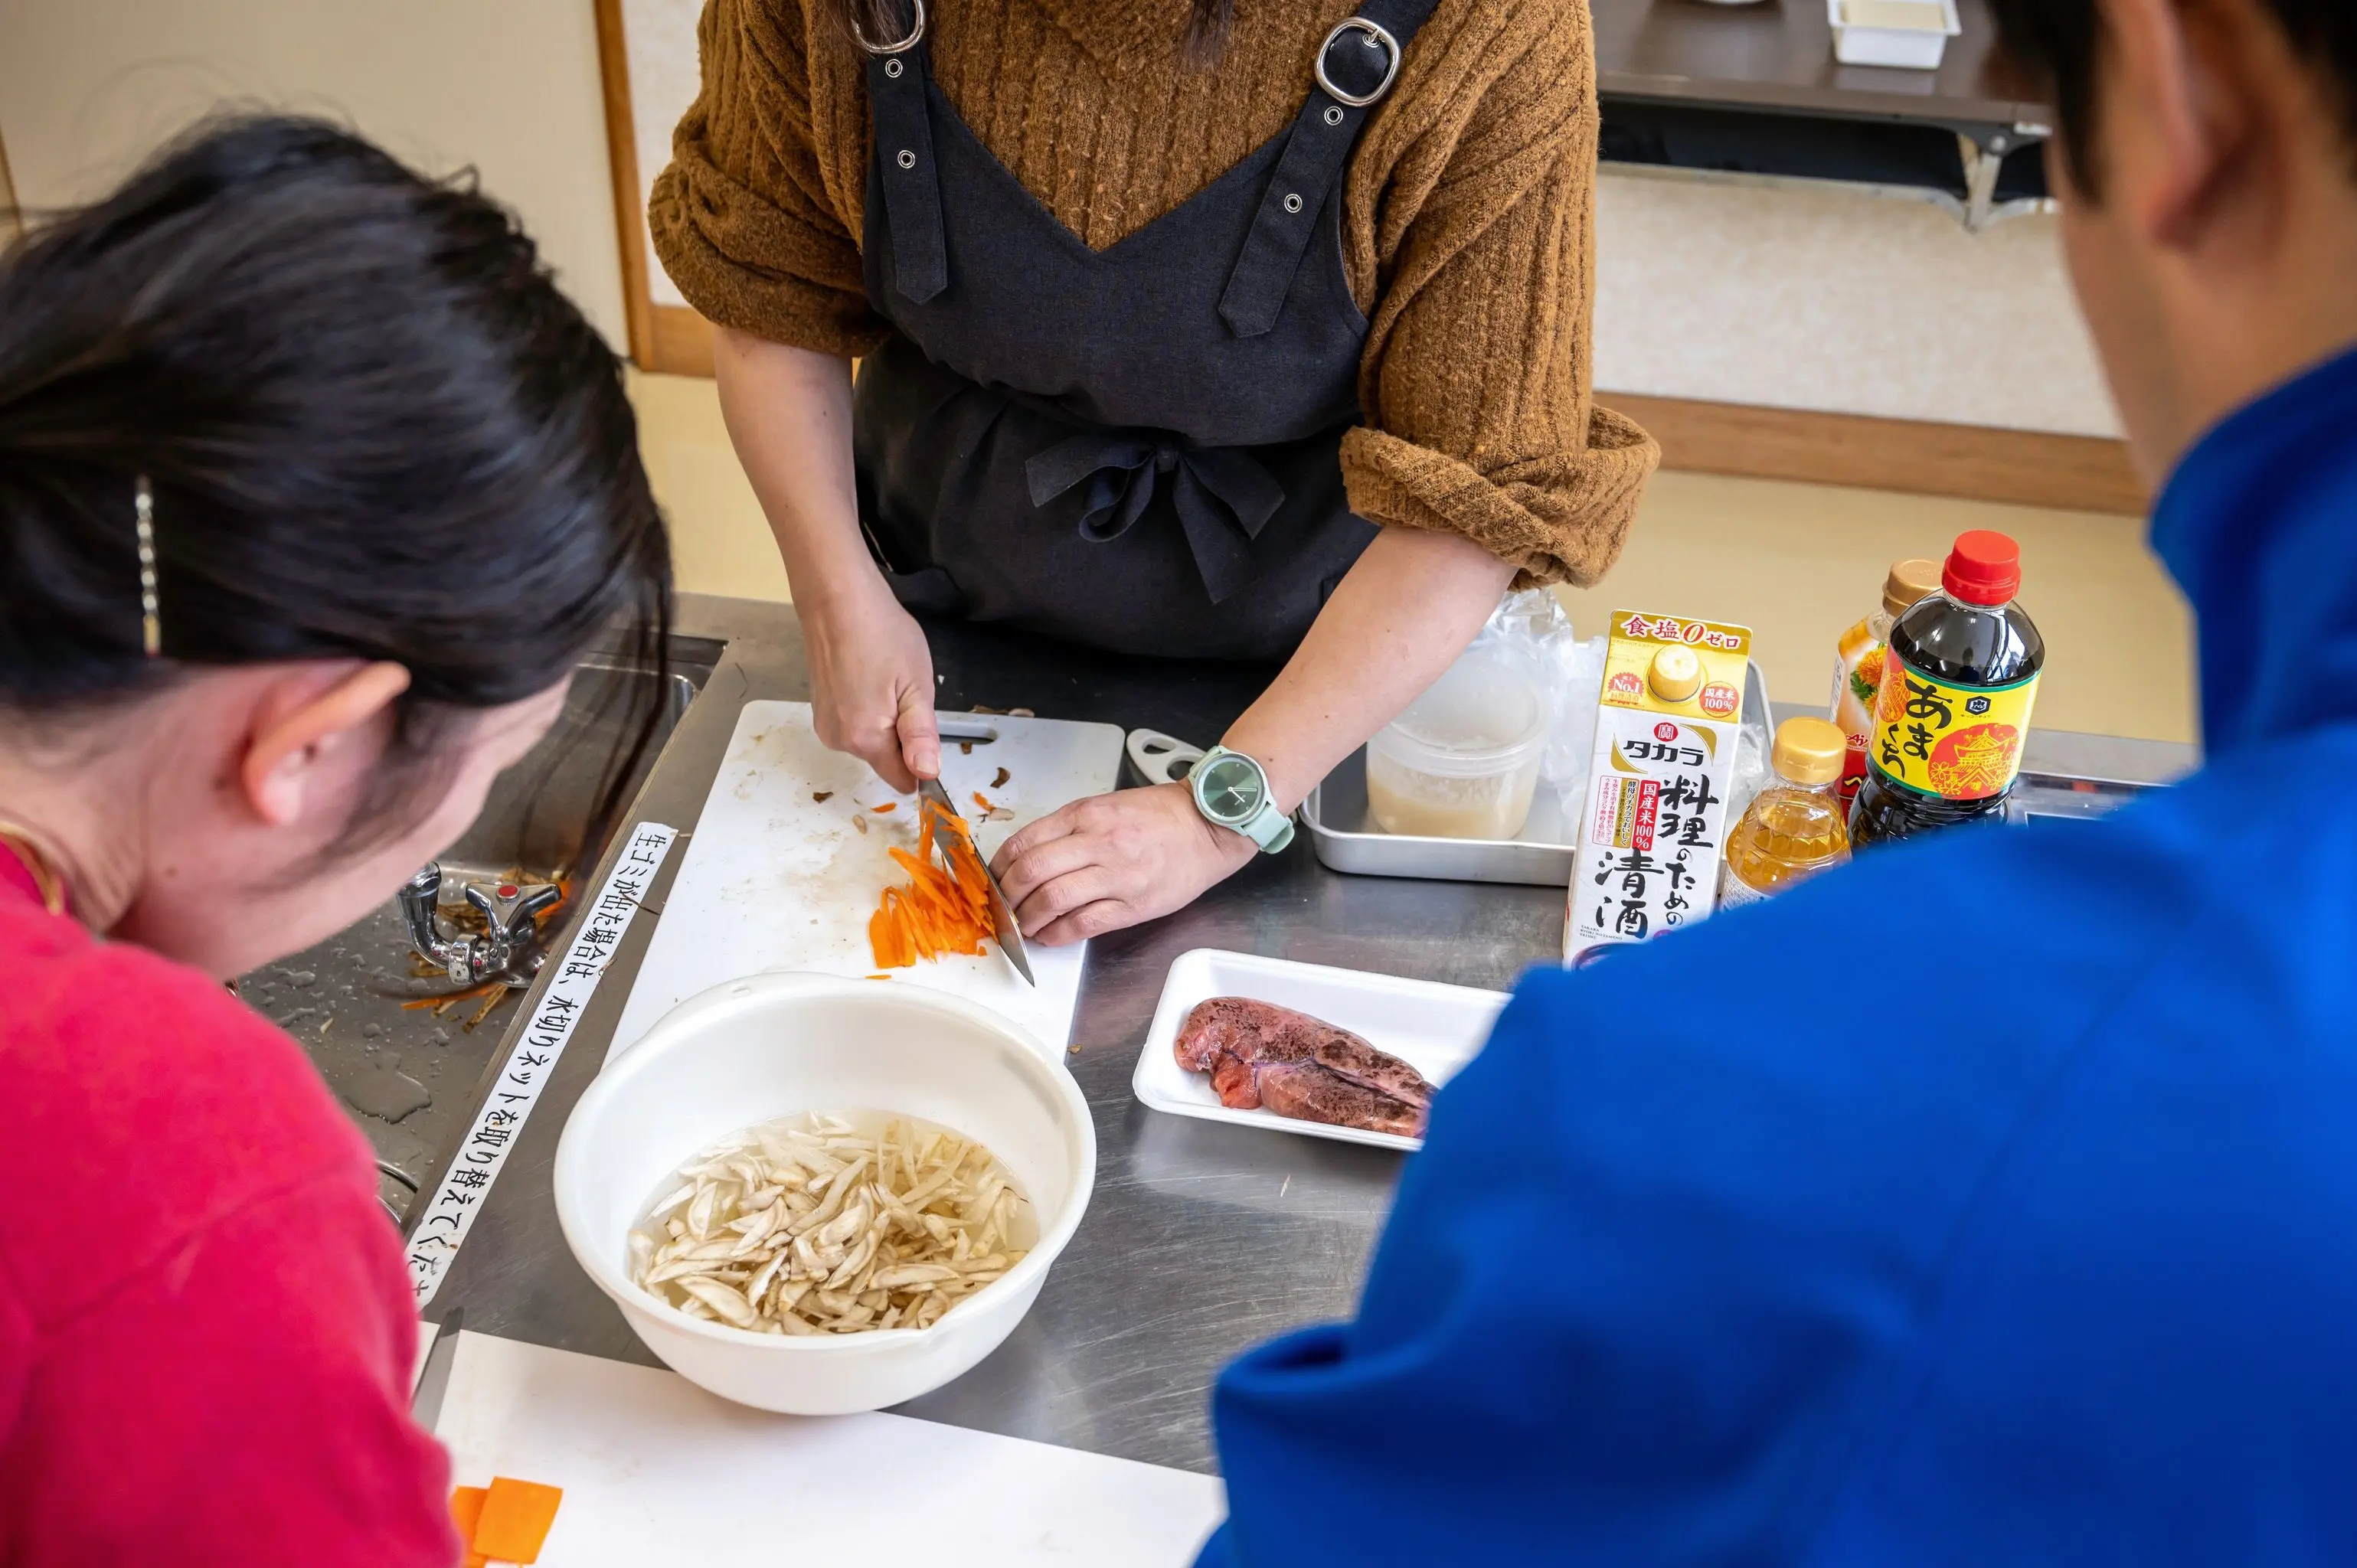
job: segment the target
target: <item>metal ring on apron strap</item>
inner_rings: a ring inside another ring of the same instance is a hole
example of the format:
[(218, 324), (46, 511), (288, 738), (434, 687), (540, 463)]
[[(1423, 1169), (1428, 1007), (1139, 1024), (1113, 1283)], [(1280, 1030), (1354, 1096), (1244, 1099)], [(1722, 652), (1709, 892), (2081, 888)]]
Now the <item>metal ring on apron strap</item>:
[[(1354, 108), (1366, 108), (1382, 99), (1392, 87), (1401, 66), (1402, 49), (1395, 38), (1383, 26), (1363, 16), (1355, 16), (1346, 18), (1335, 27), (1318, 50), (1314, 72), (1318, 86), (1338, 102)], [(1383, 78), (1372, 91), (1363, 95), (1355, 94), (1336, 84), (1327, 70), (1327, 54), (1346, 32), (1364, 33), (1369, 46), (1381, 47), (1386, 52), (1386, 67)], [(920, 31), (922, 13), (920, 5)]]
[[(923, 0), (915, 0), (915, 14), (914, 24), (908, 37), (897, 42), (880, 46), (870, 42), (860, 29), (855, 19), (850, 25), (855, 39), (861, 48), (871, 55), (879, 56), (898, 55), (910, 49), (922, 40), (927, 29), (927, 17)], [(1396, 70), (1397, 51), (1395, 44), (1393, 51), (1394, 70)], [(1387, 76), (1385, 85), (1390, 83)]]

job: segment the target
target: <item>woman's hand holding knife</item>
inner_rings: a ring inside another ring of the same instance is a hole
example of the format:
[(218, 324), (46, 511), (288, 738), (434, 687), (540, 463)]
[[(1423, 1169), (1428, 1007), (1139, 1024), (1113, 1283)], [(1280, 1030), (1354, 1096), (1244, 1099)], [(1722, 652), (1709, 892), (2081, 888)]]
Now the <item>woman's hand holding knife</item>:
[(852, 447), (852, 377), (848, 360), (780, 344), (724, 328), (715, 331), (716, 376), (731, 439), (780, 545), (804, 635), (812, 684), (814, 728), (823, 744), (865, 759), (896, 791), (913, 791), (918, 778), (938, 776), (940, 757), (931, 660), (920, 628), (895, 599), (871, 560), (860, 532)]

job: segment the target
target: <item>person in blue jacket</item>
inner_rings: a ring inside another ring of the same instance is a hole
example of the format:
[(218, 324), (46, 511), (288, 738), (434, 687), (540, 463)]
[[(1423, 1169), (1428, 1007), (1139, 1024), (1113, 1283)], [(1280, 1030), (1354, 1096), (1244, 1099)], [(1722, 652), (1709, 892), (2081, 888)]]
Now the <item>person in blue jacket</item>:
[(1356, 1319), (1265, 1345), (1224, 1371), (1212, 1407), (1232, 1512), (1201, 1563), (2024, 1564), (2357, 1563), (2357, 6), (2347, 0), (1994, 0), (2014, 55), (2050, 78), (2061, 124), (2053, 166), (2070, 263), (2139, 463), (2165, 484), (2150, 537), (2197, 611), (2206, 767), (2096, 826), (1962, 829), (1879, 851), (1782, 897), (1573, 972), (1529, 977), (1480, 1058), (1438, 1097), (1426, 1151), (1409, 1162)]

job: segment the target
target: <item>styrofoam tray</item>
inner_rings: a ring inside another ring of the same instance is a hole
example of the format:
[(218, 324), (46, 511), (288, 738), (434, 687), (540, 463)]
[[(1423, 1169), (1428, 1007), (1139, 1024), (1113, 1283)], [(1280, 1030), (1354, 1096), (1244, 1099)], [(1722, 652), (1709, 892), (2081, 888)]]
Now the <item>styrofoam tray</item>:
[(1501, 993), (1202, 948), (1183, 954), (1173, 962), (1132, 1079), (1139, 1101), (1157, 1111), (1300, 1134), (1410, 1151), (1422, 1147), (1420, 1139), (1284, 1117), (1268, 1110), (1239, 1111), (1222, 1105), (1207, 1074), (1185, 1070), (1175, 1058), (1175, 1038), (1195, 1004), (1214, 996), (1244, 996), (1295, 1009), (1350, 1031), (1410, 1064), (1438, 1087), (1477, 1055), (1508, 997)]

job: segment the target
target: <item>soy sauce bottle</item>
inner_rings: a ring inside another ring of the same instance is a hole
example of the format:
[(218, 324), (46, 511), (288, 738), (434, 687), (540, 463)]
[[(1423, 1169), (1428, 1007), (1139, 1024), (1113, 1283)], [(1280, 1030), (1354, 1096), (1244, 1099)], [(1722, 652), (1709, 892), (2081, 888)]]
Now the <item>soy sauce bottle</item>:
[(2045, 650), (2040, 632), (2013, 599), (2020, 585), (2019, 546), (2004, 533), (1976, 530), (1959, 536), (1943, 569), (1941, 590), (1907, 609), (1892, 625), (1868, 750), (1868, 772), (1853, 805), (1848, 824), (1852, 845), (1861, 848), (1936, 828), (2001, 817), (2018, 774)]

